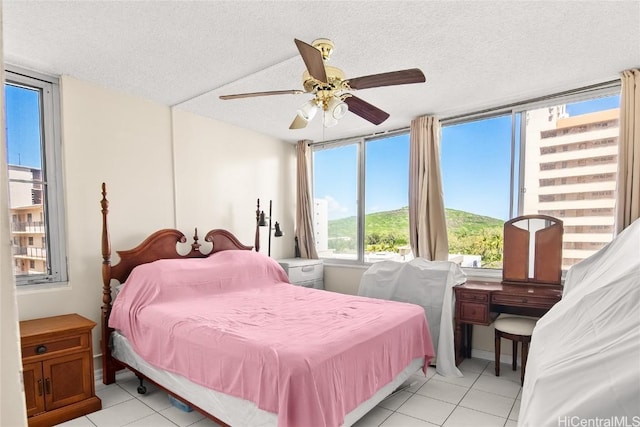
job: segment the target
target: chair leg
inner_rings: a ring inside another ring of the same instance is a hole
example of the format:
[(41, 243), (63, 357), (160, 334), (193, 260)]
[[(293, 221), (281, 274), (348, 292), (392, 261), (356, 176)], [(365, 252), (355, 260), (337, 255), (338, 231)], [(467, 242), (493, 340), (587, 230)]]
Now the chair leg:
[(512, 341), (512, 369), (514, 372), (517, 368), (517, 356), (518, 350), (517, 341), (513, 340), (515, 341)]
[(500, 375), (500, 346), (500, 342), (501, 338), (498, 332), (499, 331), (495, 331), (495, 375), (498, 376)]
[(529, 340), (526, 340), (522, 342), (522, 354), (521, 359), (522, 357), (521, 366), (521, 385), (523, 385), (524, 381), (526, 362), (527, 362), (529, 347)]

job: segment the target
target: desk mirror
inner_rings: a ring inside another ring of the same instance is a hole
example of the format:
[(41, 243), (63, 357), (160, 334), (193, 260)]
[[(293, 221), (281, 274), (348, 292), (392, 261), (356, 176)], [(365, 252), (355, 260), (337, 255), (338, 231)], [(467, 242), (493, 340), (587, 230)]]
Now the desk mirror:
[(561, 284), (562, 243), (563, 227), (562, 221), (556, 218), (544, 215), (527, 215), (514, 218), (504, 223), (503, 270), (503, 282), (527, 282), (550, 284)]

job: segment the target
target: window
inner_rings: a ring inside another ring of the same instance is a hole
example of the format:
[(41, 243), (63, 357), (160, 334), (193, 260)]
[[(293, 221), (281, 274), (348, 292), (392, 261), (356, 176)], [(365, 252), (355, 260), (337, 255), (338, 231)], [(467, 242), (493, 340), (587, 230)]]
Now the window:
[(321, 258), (367, 262), (373, 262), (390, 259), (401, 260), (410, 258), (408, 215), (408, 190), (409, 134), (405, 132), (378, 138), (362, 138), (352, 141), (312, 145), (313, 153), (314, 229), (316, 237), (316, 247)]
[(564, 220), (563, 263), (564, 270), (594, 253), (613, 238), (613, 229), (619, 122), (619, 87), (599, 90), (597, 94), (577, 99), (551, 99), (546, 106), (529, 108), (522, 106), (489, 117), (442, 125), (442, 175), (450, 248), (450, 258), (459, 261), (463, 267), (502, 268), (502, 228), (504, 221), (519, 215), (544, 214)]
[[(11, 67), (5, 73), (5, 113), (10, 213), (13, 219), (11, 226), (16, 283), (20, 285), (67, 281), (62, 184), (58, 79)], [(34, 248), (34, 241), (42, 245)]]
[[(613, 232), (619, 122), (620, 82), (611, 83), (507, 107), (492, 112), (442, 120), (441, 160), (443, 187), (450, 250), (449, 259), (458, 262), (464, 267), (497, 270), (502, 269), (503, 225), (505, 221), (519, 215), (544, 214), (560, 218), (564, 224), (563, 265), (564, 270), (594, 253), (612, 239)], [(370, 262), (386, 259), (411, 260), (408, 233), (408, 187), (409, 129), (382, 137), (364, 137), (348, 141), (327, 142), (313, 145), (313, 179), (316, 244), (320, 257), (335, 260)]]

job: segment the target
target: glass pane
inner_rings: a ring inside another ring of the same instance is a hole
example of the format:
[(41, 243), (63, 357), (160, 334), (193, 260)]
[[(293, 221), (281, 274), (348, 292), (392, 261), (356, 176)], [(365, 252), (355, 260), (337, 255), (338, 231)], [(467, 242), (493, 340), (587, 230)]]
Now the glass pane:
[(619, 125), (619, 110), (620, 96), (616, 95), (569, 104), (565, 104), (527, 111), (524, 185), (527, 191), (523, 194), (523, 214), (539, 213), (562, 219), (564, 227), (562, 265), (565, 270), (605, 246), (613, 237)]
[(46, 224), (44, 215), (45, 191), (42, 156), (41, 94), (40, 90), (5, 83), (6, 105), (6, 134), (8, 163), (9, 195), (14, 268), (16, 276), (49, 274), (49, 264), (47, 254)]
[(358, 260), (357, 213), (358, 144), (351, 144), (333, 148), (314, 151), (313, 165), (314, 173), (314, 227), (316, 248), (320, 257)]
[(511, 137), (512, 121), (510, 115), (443, 127), (441, 150), (443, 188), (448, 231), (450, 260), (458, 262), (464, 267), (502, 268), (503, 222), (509, 219), (511, 166)]
[(402, 261), (412, 259), (409, 237), (408, 189), (409, 143), (409, 133), (388, 138), (372, 140), (366, 143), (365, 188), (365, 233), (364, 262), (372, 262), (387, 260)]

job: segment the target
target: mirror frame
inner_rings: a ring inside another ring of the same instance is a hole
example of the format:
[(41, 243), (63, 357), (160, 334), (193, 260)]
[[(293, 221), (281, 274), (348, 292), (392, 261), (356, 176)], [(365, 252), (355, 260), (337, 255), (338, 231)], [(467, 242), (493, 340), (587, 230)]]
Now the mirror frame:
[[(560, 219), (545, 215), (524, 215), (512, 219), (504, 223), (503, 266), (503, 282), (554, 284), (560, 284), (562, 272), (562, 249), (563, 223)], [(544, 220), (545, 227), (532, 230), (529, 224), (525, 229), (519, 226), (519, 222), (524, 221), (528, 224), (535, 220)], [(530, 248), (530, 237), (533, 232), (535, 238), (533, 253)], [(530, 268), (533, 263), (533, 275), (530, 274)]]

